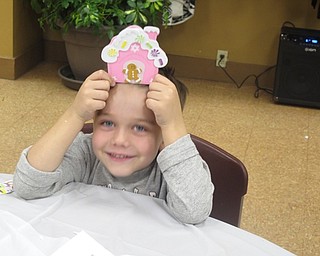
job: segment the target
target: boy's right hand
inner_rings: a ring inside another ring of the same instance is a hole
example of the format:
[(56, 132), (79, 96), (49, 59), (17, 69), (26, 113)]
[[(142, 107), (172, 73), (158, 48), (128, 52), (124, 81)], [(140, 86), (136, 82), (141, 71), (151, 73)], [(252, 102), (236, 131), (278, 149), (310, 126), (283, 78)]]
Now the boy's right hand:
[(71, 106), (72, 110), (83, 122), (87, 121), (93, 118), (96, 111), (104, 108), (106, 104), (106, 101), (109, 95), (110, 87), (114, 87), (115, 83), (114, 79), (104, 70), (100, 70), (95, 72), (88, 76), (84, 82), (79, 90), (73, 103)]
[(31, 166), (39, 170), (48, 172), (55, 171), (58, 166), (60, 165), (63, 160), (65, 153), (83, 126), (84, 122), (93, 118), (96, 111), (104, 108), (109, 94), (110, 87), (115, 84), (111, 76), (106, 72), (102, 70), (99, 70), (90, 75), (83, 83), (73, 103), (58, 120), (49, 131), (44, 134), (29, 150), (27, 158)]

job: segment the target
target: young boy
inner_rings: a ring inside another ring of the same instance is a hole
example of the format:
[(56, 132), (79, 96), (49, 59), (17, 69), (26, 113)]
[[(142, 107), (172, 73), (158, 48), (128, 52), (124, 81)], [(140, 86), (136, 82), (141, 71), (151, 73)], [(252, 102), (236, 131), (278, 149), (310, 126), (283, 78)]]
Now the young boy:
[[(211, 213), (213, 187), (207, 165), (200, 156), (186, 130), (182, 115), (182, 108), (184, 104), (186, 93), (186, 89), (182, 83), (174, 79), (171, 71), (166, 68), (160, 71), (166, 76), (157, 74), (152, 82), (148, 85), (126, 84), (116, 84), (108, 73), (101, 70), (93, 73), (83, 83), (73, 103), (50, 130), (34, 145), (24, 150), (18, 163), (14, 177), (14, 188), (17, 194), (26, 199), (45, 197), (51, 195), (70, 182), (80, 182), (104, 186), (155, 197), (165, 200), (172, 214), (182, 222), (195, 224), (204, 221)], [(85, 122), (94, 118), (93, 134), (84, 134), (80, 132)]]

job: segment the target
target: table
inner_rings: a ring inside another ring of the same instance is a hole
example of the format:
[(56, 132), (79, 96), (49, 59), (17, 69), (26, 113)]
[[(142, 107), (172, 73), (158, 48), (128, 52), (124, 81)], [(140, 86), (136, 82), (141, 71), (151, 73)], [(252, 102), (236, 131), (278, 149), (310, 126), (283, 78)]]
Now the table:
[[(214, 255), (222, 256), (229, 255), (269, 255), (294, 255), (274, 244), (258, 236), (212, 218), (208, 218), (205, 222), (198, 225), (188, 225), (180, 223), (170, 215), (163, 200), (103, 187), (78, 183), (70, 183), (53, 196), (47, 198), (27, 201), (19, 198), (13, 193), (5, 195), (0, 195), (0, 250), (2, 255), (35, 255), (39, 256), (51, 254), (68, 241), (78, 232), (84, 231), (114, 255), (158, 256), (201, 255), (199, 256)], [(0, 182), (12, 179), (12, 175), (0, 174)]]

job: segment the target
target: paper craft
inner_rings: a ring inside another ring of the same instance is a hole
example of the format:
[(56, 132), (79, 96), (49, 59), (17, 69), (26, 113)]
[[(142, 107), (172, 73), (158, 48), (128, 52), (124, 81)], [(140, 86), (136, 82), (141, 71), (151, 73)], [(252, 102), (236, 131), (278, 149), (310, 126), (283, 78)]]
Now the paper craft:
[(6, 181), (2, 183), (0, 181), (0, 195), (3, 194), (8, 194), (13, 192), (13, 181), (11, 180), (7, 180), (9, 181)]
[[(114, 256), (114, 254), (109, 251), (110, 250), (105, 249), (102, 245), (92, 238), (89, 234), (84, 231), (81, 231), (75, 236), (56, 251), (52, 254), (49, 256), (64, 256), (68, 255), (87, 256)], [(121, 256), (132, 256), (134, 255), (130, 255), (126, 254)]]
[(101, 56), (102, 60), (107, 63), (108, 73), (112, 75), (116, 82), (120, 83), (149, 84), (153, 81), (154, 77), (158, 72), (158, 69), (167, 65), (168, 59), (164, 51), (160, 48), (156, 39), (160, 32), (159, 28), (151, 26), (147, 26), (143, 29), (138, 26), (134, 25), (126, 28), (120, 32), (117, 36), (113, 37), (110, 43), (102, 49)]
[(88, 256), (115, 256), (111, 252), (106, 249), (84, 231), (81, 231), (74, 237), (69, 241), (66, 243), (50, 256), (63, 256), (67, 255)]

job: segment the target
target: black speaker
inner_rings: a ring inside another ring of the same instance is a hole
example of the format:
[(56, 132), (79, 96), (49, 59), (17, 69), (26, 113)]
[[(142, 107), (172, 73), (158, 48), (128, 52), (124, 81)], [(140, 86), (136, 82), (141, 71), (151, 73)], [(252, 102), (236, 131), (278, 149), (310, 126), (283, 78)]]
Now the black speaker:
[(316, 30), (305, 29), (289, 27), (282, 27), (280, 36), (276, 71), (274, 87), (274, 101), (280, 103), (314, 107), (320, 107), (320, 31)]

